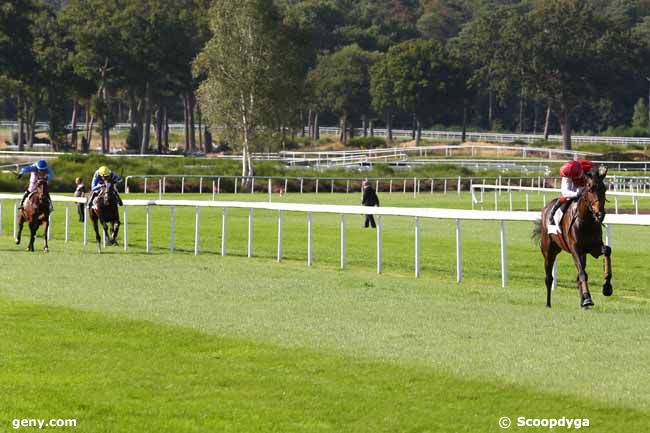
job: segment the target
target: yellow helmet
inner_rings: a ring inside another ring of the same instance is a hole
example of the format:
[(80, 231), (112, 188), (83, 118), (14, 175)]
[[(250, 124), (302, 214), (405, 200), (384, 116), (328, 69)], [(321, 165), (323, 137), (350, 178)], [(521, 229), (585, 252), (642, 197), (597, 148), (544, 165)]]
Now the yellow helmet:
[(98, 172), (101, 177), (105, 177), (110, 175), (111, 174), (111, 170), (106, 166), (101, 166), (98, 171)]

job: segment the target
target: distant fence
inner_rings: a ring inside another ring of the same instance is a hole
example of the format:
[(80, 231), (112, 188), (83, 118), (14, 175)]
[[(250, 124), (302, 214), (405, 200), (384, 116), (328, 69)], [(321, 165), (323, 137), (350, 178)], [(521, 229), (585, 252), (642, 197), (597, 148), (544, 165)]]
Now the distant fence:
[[(170, 227), (170, 250), (175, 251), (175, 207), (195, 207), (195, 221), (194, 254), (199, 255), (200, 212), (201, 208), (222, 208), (221, 255), (225, 257), (227, 250), (227, 238), (226, 233), (228, 209), (248, 209), (247, 257), (253, 257), (253, 236), (254, 210), (277, 211), (277, 261), (283, 260), (283, 212), (295, 212), (304, 213), (307, 219), (307, 266), (313, 265), (313, 230), (312, 217), (313, 213), (340, 214), (340, 269), (346, 268), (346, 215), (365, 215), (371, 210), (367, 207), (357, 206), (247, 202), (172, 200), (124, 200), (123, 221), (124, 250), (128, 251), (129, 219), (128, 208), (133, 207), (144, 207), (146, 228), (145, 251), (151, 252), (151, 207), (169, 207), (171, 211)], [(502, 288), (507, 286), (507, 264), (506, 221), (534, 221), (539, 218), (539, 212), (513, 212), (423, 208), (407, 208), (373, 207), (371, 212), (377, 216), (376, 243), (376, 271), (381, 274), (383, 265), (382, 250), (382, 216), (413, 217), (415, 238), (413, 247), (414, 275), (419, 278), (421, 257), (420, 242), (420, 222), (421, 218), (455, 220), (456, 253), (456, 280), (461, 283), (463, 272), (461, 230), (461, 220), (500, 221), (500, 248)], [(611, 225), (650, 225), (650, 215), (606, 215), (606, 244), (611, 244)], [(0, 194), (0, 221), (2, 221), (2, 211), (1, 200), (14, 200), (13, 213), (15, 238), (17, 223), (17, 204), (22, 196), (18, 194)], [(81, 203), (86, 201), (81, 198), (65, 197), (53, 195), (52, 199), (56, 202)], [(69, 241), (69, 207), (65, 207), (65, 241)], [(87, 229), (88, 217), (84, 220), (84, 244), (88, 244)], [(0, 235), (3, 228), (0, 223)]]
[[(494, 211), (499, 210), (499, 194), (502, 192), (507, 192), (509, 197), (509, 210), (513, 212), (513, 200), (512, 191), (518, 191), (525, 192), (525, 210), (529, 212), (529, 196), (530, 192), (543, 193), (543, 205), (546, 206), (547, 198), (546, 193), (553, 193), (557, 198), (562, 190), (555, 188), (527, 187), (503, 185), (475, 184), (470, 187), (471, 191), (472, 209), (474, 209), (475, 205), (484, 203), (484, 190), (494, 190)], [(630, 197), (632, 204), (635, 208), (635, 215), (639, 215), (639, 198), (650, 198), (650, 193), (645, 193), (645, 186), (642, 193), (640, 188), (635, 189), (630, 185), (630, 191), (618, 190), (614, 189), (613, 185), (610, 185), (610, 190), (606, 195), (614, 197), (614, 204), (615, 214), (619, 214), (619, 197)], [(480, 189), (480, 199), (476, 191)]]

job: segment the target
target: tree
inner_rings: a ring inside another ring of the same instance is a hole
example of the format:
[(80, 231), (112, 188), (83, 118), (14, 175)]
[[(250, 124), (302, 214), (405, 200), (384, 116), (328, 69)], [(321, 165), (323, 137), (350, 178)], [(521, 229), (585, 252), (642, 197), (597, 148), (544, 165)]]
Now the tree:
[(225, 0), (214, 4), (210, 11), (210, 25), (213, 35), (195, 61), (195, 74), (205, 76), (205, 80), (199, 86), (199, 102), (205, 116), (211, 124), (225, 127), (225, 131), (242, 144), (242, 176), (254, 176), (251, 154), (257, 132), (273, 123), (274, 116), (290, 98), (288, 94), (294, 87), (288, 84), (293, 80), (291, 62), (293, 58), (289, 36), (281, 17), (272, 0)]
[(634, 112), (632, 120), (632, 126), (636, 128), (644, 129), (644, 130), (648, 129), (648, 107), (646, 106), (644, 98), (640, 98), (637, 102), (634, 107)]
[(500, 64), (504, 67), (509, 64), (518, 81), (542, 100), (548, 101), (559, 120), (565, 149), (571, 149), (572, 114), (582, 103), (599, 99), (614, 92), (624, 83), (625, 73), (630, 67), (636, 49), (633, 44), (630, 31), (603, 17), (599, 17), (589, 3), (581, 0), (546, 0), (527, 15), (509, 20), (501, 31), (501, 42), (512, 59), (502, 58)]
[(347, 145), (349, 120), (351, 116), (367, 114), (370, 109), (370, 68), (377, 56), (363, 50), (357, 45), (350, 45), (334, 53), (322, 56), (314, 70), (310, 71), (309, 78), (316, 97), (325, 108), (331, 110), (339, 116), (341, 128), (341, 141)]

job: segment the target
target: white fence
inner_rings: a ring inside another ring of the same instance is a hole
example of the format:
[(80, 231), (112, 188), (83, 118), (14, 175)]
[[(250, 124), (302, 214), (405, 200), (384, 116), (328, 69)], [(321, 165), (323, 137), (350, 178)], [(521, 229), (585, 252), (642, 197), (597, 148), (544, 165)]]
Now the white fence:
[[(129, 247), (129, 207), (145, 207), (146, 238), (145, 251), (151, 252), (151, 208), (159, 206), (171, 208), (170, 231), (170, 252), (175, 250), (175, 207), (195, 207), (195, 221), (194, 254), (199, 255), (200, 212), (201, 208), (222, 208), (222, 222), (221, 255), (225, 257), (227, 250), (227, 240), (226, 233), (228, 209), (248, 209), (247, 257), (253, 257), (253, 238), (254, 210), (277, 211), (277, 260), (282, 261), (283, 231), (283, 212), (297, 212), (306, 214), (307, 222), (307, 266), (313, 265), (313, 231), (312, 217), (313, 213), (340, 214), (340, 269), (346, 268), (346, 215), (364, 215), (370, 212), (377, 216), (376, 243), (376, 273), (382, 273), (382, 216), (413, 217), (415, 239), (413, 248), (414, 274), (419, 278), (421, 257), (420, 244), (420, 220), (424, 218), (455, 220), (456, 252), (456, 279), (460, 283), (463, 273), (461, 226), (461, 220), (500, 221), (500, 248), (502, 287), (507, 285), (507, 264), (506, 221), (534, 221), (539, 218), (539, 212), (519, 212), (485, 211), (427, 208), (405, 208), (349, 206), (304, 204), (287, 204), (252, 202), (247, 202), (172, 200), (124, 200), (123, 217), (123, 242), (125, 252)], [(611, 224), (650, 226), (650, 215), (607, 215), (606, 244), (611, 245)], [(17, 219), (17, 204), (21, 194), (0, 194), (0, 221), (2, 220), (1, 209), (1, 200), (14, 200), (14, 238), (16, 233)], [(64, 197), (53, 195), (52, 199), (56, 202), (79, 203), (86, 202), (83, 198)], [(65, 241), (69, 241), (69, 207), (65, 206)], [(87, 227), (88, 217), (84, 220), (84, 244), (88, 244)], [(3, 228), (0, 224), (0, 235)]]

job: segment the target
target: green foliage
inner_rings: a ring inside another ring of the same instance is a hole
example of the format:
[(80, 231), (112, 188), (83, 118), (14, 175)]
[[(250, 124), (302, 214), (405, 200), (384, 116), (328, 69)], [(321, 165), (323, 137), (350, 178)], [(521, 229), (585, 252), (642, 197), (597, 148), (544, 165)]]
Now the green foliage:
[(355, 137), (350, 139), (347, 146), (354, 147), (364, 149), (368, 149), (385, 147), (387, 143), (383, 137), (372, 136), (368, 136), (364, 137), (363, 136), (359, 137)]

